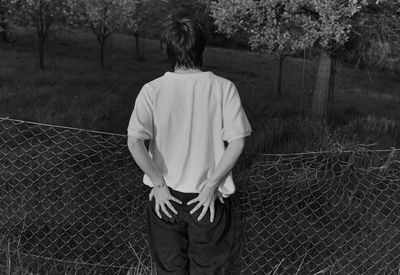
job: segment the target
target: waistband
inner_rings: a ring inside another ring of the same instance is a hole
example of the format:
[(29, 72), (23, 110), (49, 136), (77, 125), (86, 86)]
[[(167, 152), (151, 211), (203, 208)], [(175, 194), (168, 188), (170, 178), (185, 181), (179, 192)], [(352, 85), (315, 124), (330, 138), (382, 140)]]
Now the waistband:
[(193, 199), (198, 196), (199, 193), (186, 193), (175, 190), (170, 187), (168, 187), (171, 194), (173, 196), (180, 200), (184, 203), (185, 203)]

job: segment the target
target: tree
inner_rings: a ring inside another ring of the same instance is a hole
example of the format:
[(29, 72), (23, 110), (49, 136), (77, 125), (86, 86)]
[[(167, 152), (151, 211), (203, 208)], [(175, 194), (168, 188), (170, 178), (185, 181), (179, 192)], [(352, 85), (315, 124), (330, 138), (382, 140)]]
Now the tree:
[(14, 42), (12, 38), (11, 40), (9, 33), (10, 33), (10, 29), (9, 22), (7, 16), (9, 11), (7, 6), (6, 3), (1, 3), (5, 1), (0, 1), (0, 34), (2, 38), (3, 42), (8, 43)]
[(36, 28), (37, 38), (37, 48), (38, 52), (40, 69), (43, 70), (45, 67), (44, 57), (45, 51), (45, 45), (48, 39), (51, 29), (58, 23), (63, 23), (70, 10), (66, 0), (10, 0), (9, 4), (16, 20), (21, 24), (28, 26), (33, 26)]
[(102, 69), (104, 69), (105, 46), (108, 39), (116, 32), (125, 30), (127, 25), (130, 24), (131, 17), (135, 10), (137, 0), (68, 0), (77, 14), (72, 20), (76, 25), (86, 25), (95, 35), (99, 44), (100, 64)]
[(276, 89), (278, 95), (281, 95), (281, 91), (282, 75), (284, 60), (287, 56), (312, 45), (315, 39), (312, 34), (301, 28), (305, 22), (304, 18), (299, 15), (298, 11), (301, 7), (301, 3), (296, 1), (260, 1), (246, 0), (242, 1), (236, 0), (226, 0), (212, 3), (211, 10), (219, 31), (225, 33), (229, 36), (240, 34), (247, 36), (250, 47), (255, 50), (268, 54), (279, 56), (279, 66)]
[(321, 53), (313, 96), (312, 113), (313, 118), (321, 122), (326, 122), (328, 114), (328, 107), (332, 101), (336, 61), (335, 54), (338, 48), (344, 45), (348, 39), (352, 26), (352, 18), (365, 7), (371, 5), (371, 1), (377, 4), (384, 1), (360, 0), (340, 0), (336, 1), (326, 0), (275, 0), (267, 1), (245, 0), (221, 0), (212, 4), (212, 13), (219, 30), (229, 35), (242, 31), (247, 33), (250, 46), (259, 51), (272, 54), (292, 53), (296, 51), (310, 47), (318, 47)]
[(144, 43), (144, 39), (147, 33), (149, 28), (153, 28), (160, 24), (161, 11), (160, 7), (163, 3), (162, 1), (148, 0), (135, 0), (135, 10), (131, 13), (127, 27), (126, 32), (133, 35), (135, 40), (135, 55), (138, 60), (143, 59), (145, 54), (144, 52), (145, 48), (140, 46), (140, 38), (143, 38), (142, 43)]
[(352, 22), (353, 28), (352, 28), (349, 42), (346, 46), (341, 54), (345, 56), (348, 60), (358, 68), (370, 68), (380, 64), (392, 55), (400, 59), (400, 54), (396, 52), (400, 45), (400, 2), (393, 0), (377, 3), (372, 3), (366, 7), (353, 18)]
[(302, 4), (300, 11), (303, 15), (309, 17), (307, 31), (315, 34), (314, 46), (320, 47), (320, 55), (316, 77), (312, 101), (312, 118), (321, 123), (326, 124), (330, 112), (332, 108), (333, 95), (335, 84), (335, 78), (337, 65), (336, 52), (339, 48), (345, 44), (348, 39), (351, 28), (350, 19), (358, 12), (359, 12), (366, 3), (364, 1), (350, 0), (333, 1), (325, 0), (312, 0)]
[[(319, 32), (317, 44), (321, 50), (321, 55), (319, 60), (313, 97), (312, 108), (312, 116), (314, 120), (324, 123), (326, 123), (332, 106), (337, 62), (337, 54), (354, 34), (357, 24), (363, 25), (363, 14), (372, 7), (379, 8), (388, 4), (393, 8), (397, 0), (343, 0), (339, 1), (319, 0), (311, 0), (302, 9), (312, 16), (312, 22), (318, 27), (312, 31), (316, 30)], [(377, 20), (375, 15), (373, 20)]]

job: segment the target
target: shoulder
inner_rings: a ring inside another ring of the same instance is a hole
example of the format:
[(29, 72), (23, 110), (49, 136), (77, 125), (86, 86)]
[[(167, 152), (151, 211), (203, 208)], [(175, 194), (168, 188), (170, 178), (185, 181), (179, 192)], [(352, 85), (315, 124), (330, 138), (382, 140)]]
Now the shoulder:
[(220, 95), (221, 99), (224, 101), (228, 100), (226, 99), (237, 93), (237, 89), (234, 83), (230, 80), (224, 77), (218, 75), (212, 72), (209, 73), (209, 78), (212, 86), (215, 93)]
[(151, 92), (157, 90), (157, 86), (158, 87), (160, 86), (162, 81), (163, 81), (163, 76), (156, 78), (144, 84), (142, 89), (143, 89), (148, 92)]
[(165, 80), (165, 74), (163, 75), (158, 77), (146, 83), (145, 85), (150, 86), (148, 87), (153, 88), (162, 84)]
[(159, 88), (163, 86), (163, 82), (165, 81), (164, 76), (160, 76), (144, 84), (141, 89), (139, 93), (139, 95), (140, 95), (154, 99), (155, 96), (157, 91), (159, 90)]
[(232, 88), (230, 87), (235, 86), (233, 82), (230, 80), (224, 77), (218, 75), (213, 72), (210, 72), (210, 79), (215, 82), (220, 84), (222, 86), (226, 88)]
[(212, 81), (215, 87), (219, 87), (220, 93), (222, 97), (223, 102), (227, 102), (230, 98), (239, 96), (237, 88), (233, 81), (230, 80), (224, 77), (212, 73)]

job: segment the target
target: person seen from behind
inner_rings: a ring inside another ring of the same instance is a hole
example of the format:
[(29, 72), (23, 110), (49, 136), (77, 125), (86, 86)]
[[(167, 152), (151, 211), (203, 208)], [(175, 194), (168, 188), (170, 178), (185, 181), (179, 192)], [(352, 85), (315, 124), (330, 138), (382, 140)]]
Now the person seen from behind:
[[(232, 214), (232, 204), (230, 196), (235, 192), (235, 184), (232, 177), (232, 169), (243, 150), (245, 145), (245, 138), (251, 134), (252, 130), (243, 108), (237, 88), (231, 81), (212, 72), (201, 70), (206, 39), (205, 26), (199, 21), (192, 18), (184, 18), (168, 22), (163, 30), (161, 42), (166, 51), (172, 70), (145, 84), (137, 96), (127, 129), (128, 137), (128, 147), (135, 161), (144, 173), (143, 183), (149, 186), (149, 202), (146, 209), (150, 254), (157, 267), (158, 274), (224, 274), (234, 243), (234, 218)], [(144, 140), (149, 140), (149, 151), (145, 148)], [(229, 144), (225, 149), (224, 140)]]

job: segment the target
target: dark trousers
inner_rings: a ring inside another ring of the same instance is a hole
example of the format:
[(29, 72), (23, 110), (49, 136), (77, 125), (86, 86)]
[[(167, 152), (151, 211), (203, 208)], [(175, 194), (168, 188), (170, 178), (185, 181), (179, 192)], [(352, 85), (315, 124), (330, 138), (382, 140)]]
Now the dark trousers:
[(204, 274), (223, 274), (231, 253), (233, 247), (234, 237), (234, 229), (231, 198), (224, 199), (225, 203), (223, 204), (217, 199), (215, 202), (215, 214), (214, 221), (210, 223), (210, 214), (208, 210), (206, 215), (200, 221), (196, 221), (202, 210), (202, 207), (194, 213), (190, 214), (190, 210), (194, 208), (197, 202), (190, 205), (186, 205), (187, 202), (196, 197), (199, 193), (184, 193), (176, 191), (170, 188), (171, 194), (182, 201), (182, 205), (172, 201), (171, 202), (179, 214), (175, 214), (171, 211), (172, 218), (167, 217), (160, 208), (162, 219), (158, 217), (155, 211), (155, 199), (148, 203), (147, 208), (147, 217), (149, 244), (150, 253), (157, 266), (158, 275), (167, 274), (197, 275)]

